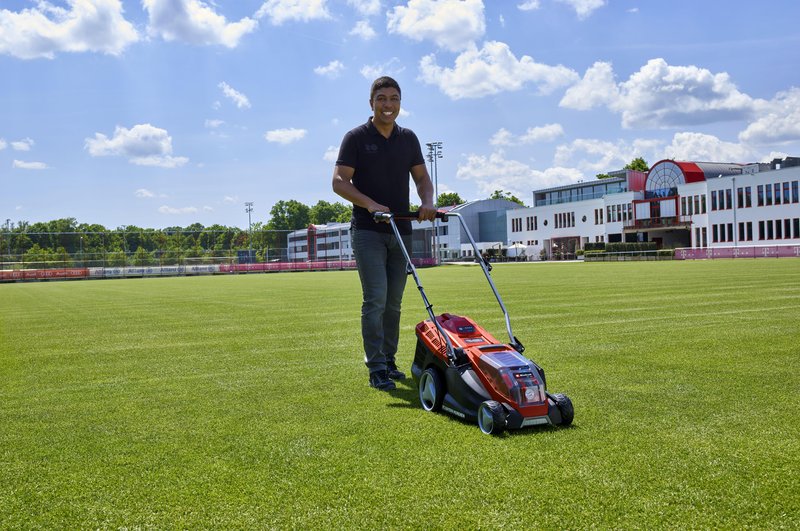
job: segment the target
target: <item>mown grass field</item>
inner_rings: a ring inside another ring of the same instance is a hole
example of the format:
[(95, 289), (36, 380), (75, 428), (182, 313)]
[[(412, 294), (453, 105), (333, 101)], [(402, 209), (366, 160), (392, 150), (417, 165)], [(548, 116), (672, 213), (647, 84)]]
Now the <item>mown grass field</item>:
[[(571, 429), (532, 429), (490, 438), (469, 423), (421, 411), (411, 379), (389, 395), (369, 388), (360, 350), (358, 278), (356, 272), (337, 272), (39, 283), (0, 285), (0, 528), (364, 528), (723, 528), (798, 529), (800, 521), (800, 259), (598, 264), (506, 264), (492, 272), (527, 354), (546, 369), (550, 391), (568, 393), (577, 413)], [(504, 339), (502, 317), (477, 267), (448, 266), (419, 272), (435, 311), (467, 314)], [(416, 288), (409, 282), (404, 307), (400, 362), (407, 370), (414, 354), (414, 325), (426, 315)]]

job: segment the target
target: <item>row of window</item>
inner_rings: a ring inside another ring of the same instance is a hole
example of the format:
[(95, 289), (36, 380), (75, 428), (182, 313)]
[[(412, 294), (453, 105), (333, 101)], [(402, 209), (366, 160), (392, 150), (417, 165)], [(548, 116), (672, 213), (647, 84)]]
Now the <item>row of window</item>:
[(559, 229), (559, 228), (574, 227), (575, 225), (575, 212), (567, 212), (563, 213), (554, 213), (554, 228)]
[[(790, 239), (800, 239), (800, 218), (787, 219), (767, 220), (758, 222), (758, 240)], [(733, 223), (712, 224), (712, 242), (717, 243), (734, 241), (734, 228)], [(738, 241), (753, 241), (753, 222), (738, 222)]]
[(800, 181), (787, 182), (762, 185), (757, 185), (757, 202), (758, 206), (768, 206), (800, 202)]
[(620, 222), (624, 222), (629, 220), (633, 220), (633, 214), (632, 203), (607, 206), (607, 218), (609, 223)]
[(594, 209), (594, 224), (596, 225), (600, 225), (604, 223), (603, 218), (604, 220), (603, 213), (604, 212), (603, 208), (598, 208), (600, 209)]
[[(706, 199), (706, 195), (694, 195), (692, 196), (681, 196), (681, 211), (683, 215), (688, 216), (699, 214), (707, 214)], [(712, 192), (712, 210), (713, 208), (713, 201), (715, 197), (714, 192)]]

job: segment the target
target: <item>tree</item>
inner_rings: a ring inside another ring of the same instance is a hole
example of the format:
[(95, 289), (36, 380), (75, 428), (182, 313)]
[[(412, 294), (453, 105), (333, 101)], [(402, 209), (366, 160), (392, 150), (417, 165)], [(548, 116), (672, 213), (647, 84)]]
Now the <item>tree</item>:
[(462, 204), (465, 202), (456, 192), (448, 192), (446, 193), (439, 194), (438, 200), (436, 206), (439, 207), (452, 206)]
[(624, 167), (625, 170), (631, 170), (643, 172), (649, 172), (649, 166), (645, 160), (641, 157), (637, 157)]
[(603, 173), (601, 173), (596, 175), (597, 179), (607, 179), (612, 177), (611, 175)]
[(343, 204), (340, 202), (330, 203), (321, 199), (317, 204), (311, 207), (309, 211), (309, 217), (312, 224), (320, 225), (332, 222), (346, 222), (350, 220), (352, 213), (352, 208)]
[(309, 225), (310, 219), (310, 210), (308, 206), (295, 200), (284, 201), (280, 200), (274, 205), (270, 211), (270, 219), (267, 225), (268, 230), (283, 230), (290, 231), (305, 228)]
[(525, 204), (518, 198), (509, 192), (500, 190), (495, 190), (489, 198), (490, 199), (503, 199), (512, 201), (520, 205), (525, 206)]

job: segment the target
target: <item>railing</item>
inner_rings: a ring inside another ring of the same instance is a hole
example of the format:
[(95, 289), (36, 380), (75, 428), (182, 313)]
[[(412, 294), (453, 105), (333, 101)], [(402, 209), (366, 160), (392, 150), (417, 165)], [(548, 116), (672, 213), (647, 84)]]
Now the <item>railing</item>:
[(650, 218), (639, 220), (629, 220), (624, 223), (624, 229), (652, 229), (663, 228), (686, 227), (690, 226), (692, 222), (690, 216), (673, 216), (669, 217)]

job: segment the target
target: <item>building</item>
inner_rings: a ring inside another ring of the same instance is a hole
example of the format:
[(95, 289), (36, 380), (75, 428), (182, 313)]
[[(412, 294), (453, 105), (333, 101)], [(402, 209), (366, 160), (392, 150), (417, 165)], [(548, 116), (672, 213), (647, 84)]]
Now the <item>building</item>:
[(609, 174), (611, 178), (534, 191), (534, 206), (507, 213), (508, 244), (518, 243), (528, 246), (528, 257), (549, 258), (558, 255), (571, 257), (588, 242), (655, 242), (658, 248), (710, 248), (800, 244), (800, 158), (789, 157), (766, 163), (749, 164), (661, 160), (647, 172), (622, 171)]
[[(288, 258), (289, 262), (320, 261), (348, 261), (354, 259), (350, 240), (350, 223), (332, 223), (323, 225), (311, 225), (307, 228), (294, 231), (288, 234)], [(502, 247), (508, 238), (506, 210), (524, 208), (517, 203), (504, 199), (488, 199), (465, 203), (441, 210), (460, 213), (476, 241), (492, 243), (490, 245)], [(440, 250), (440, 260), (456, 260), (462, 256), (461, 247), (470, 243), (458, 220), (453, 218), (444, 221), (413, 223), (411, 257), (420, 259), (431, 258), (435, 255), (433, 249), (437, 243)], [(434, 238), (435, 227), (438, 233), (438, 243)]]

